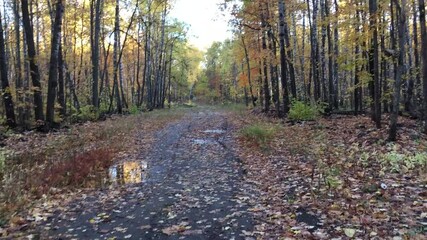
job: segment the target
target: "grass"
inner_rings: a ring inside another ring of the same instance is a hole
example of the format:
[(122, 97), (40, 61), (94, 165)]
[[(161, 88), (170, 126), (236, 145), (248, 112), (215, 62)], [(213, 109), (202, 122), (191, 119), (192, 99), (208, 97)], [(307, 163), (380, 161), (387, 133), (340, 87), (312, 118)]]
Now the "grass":
[(265, 148), (267, 145), (273, 138), (277, 129), (277, 128), (270, 125), (260, 123), (256, 123), (244, 127), (241, 131), (241, 133), (242, 137), (255, 144), (260, 147)]

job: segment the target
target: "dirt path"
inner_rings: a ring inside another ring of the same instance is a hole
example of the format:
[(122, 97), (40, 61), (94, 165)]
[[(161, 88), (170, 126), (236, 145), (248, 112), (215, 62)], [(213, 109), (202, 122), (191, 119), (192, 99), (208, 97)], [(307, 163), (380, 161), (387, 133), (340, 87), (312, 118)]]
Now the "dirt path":
[(253, 227), (253, 217), (248, 213), (247, 198), (243, 196), (244, 192), (241, 182), (242, 176), (240, 164), (229, 147), (232, 143), (230, 138), (231, 130), (228, 124), (226, 115), (221, 112), (197, 109), (188, 112), (181, 122), (167, 126), (157, 134), (157, 139), (150, 154), (142, 154), (141, 158), (147, 160), (147, 177), (144, 182), (126, 186), (125, 190), (119, 188), (106, 190), (90, 196), (83, 196), (64, 209), (58, 210), (53, 217), (39, 228), (41, 232), (41, 238), (62, 239), (221, 239), (245, 239)]

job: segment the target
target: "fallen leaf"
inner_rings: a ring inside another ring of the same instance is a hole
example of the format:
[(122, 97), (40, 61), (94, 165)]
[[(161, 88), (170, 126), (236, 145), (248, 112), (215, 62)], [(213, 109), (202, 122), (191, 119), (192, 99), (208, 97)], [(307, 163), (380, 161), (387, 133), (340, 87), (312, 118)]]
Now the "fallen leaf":
[(345, 235), (351, 238), (355, 235), (356, 231), (355, 229), (347, 228), (345, 228), (344, 231)]

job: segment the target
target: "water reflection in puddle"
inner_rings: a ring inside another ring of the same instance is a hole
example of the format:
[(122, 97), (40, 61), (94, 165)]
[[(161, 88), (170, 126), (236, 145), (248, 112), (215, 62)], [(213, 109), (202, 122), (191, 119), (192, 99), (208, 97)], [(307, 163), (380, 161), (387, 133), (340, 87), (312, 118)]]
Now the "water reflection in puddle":
[(105, 182), (107, 184), (116, 184), (120, 185), (127, 184), (133, 184), (142, 182), (146, 179), (147, 173), (147, 163), (143, 161), (127, 161), (111, 166), (108, 171), (108, 176)]
[(227, 132), (225, 130), (217, 129), (212, 129), (203, 131), (205, 133), (210, 133), (221, 134)]

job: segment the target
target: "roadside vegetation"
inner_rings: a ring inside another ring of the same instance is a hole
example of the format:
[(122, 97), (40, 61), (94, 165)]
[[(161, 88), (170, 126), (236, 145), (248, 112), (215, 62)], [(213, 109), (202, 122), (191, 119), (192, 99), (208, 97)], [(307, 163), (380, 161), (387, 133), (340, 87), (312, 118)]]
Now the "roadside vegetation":
[(387, 142), (387, 129), (375, 129), (368, 116), (354, 116), (332, 115), (324, 118), (307, 110), (308, 106), (297, 104), (289, 111), (298, 110), (297, 118), (286, 120), (268, 117), (263, 114), (236, 114), (234, 123), (241, 129), (236, 138), (239, 144), (237, 150), (247, 174), (246, 181), (253, 183), (256, 194), (252, 196), (254, 206), (251, 210), (257, 216), (258, 224), (254, 231), (254, 236), (261, 238), (278, 238), (284, 236), (301, 239), (313, 238), (320, 239), (329, 239), (335, 237), (364, 238), (380, 238), (398, 237), (404, 239), (422, 239), (425, 234), (425, 206), (427, 174), (427, 137), (418, 130), (421, 126), (414, 120), (403, 117), (399, 131), (400, 139), (395, 142)]
[(169, 110), (149, 112), (123, 116), (119, 115), (114, 115), (103, 121), (92, 122), (88, 121), (49, 133), (30, 132), (20, 133), (8, 132), (6, 138), (2, 142), (3, 146), (0, 151), (0, 200), (2, 204), (0, 210), (0, 226), (7, 223), (13, 216), (39, 200), (45, 201), (52, 196), (73, 192), (77, 189), (89, 189), (105, 187), (102, 181), (109, 167), (121, 159), (138, 159), (142, 150), (150, 148), (150, 144), (154, 139), (153, 134), (164, 126), (181, 118), (185, 109), (177, 107)]

